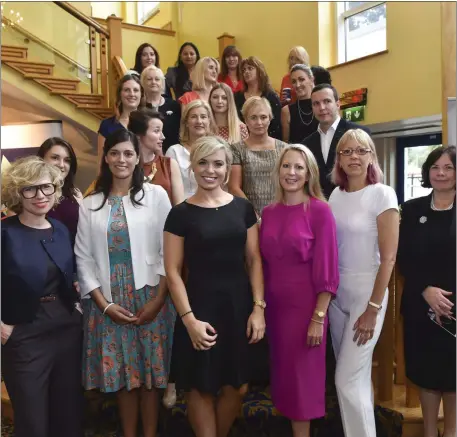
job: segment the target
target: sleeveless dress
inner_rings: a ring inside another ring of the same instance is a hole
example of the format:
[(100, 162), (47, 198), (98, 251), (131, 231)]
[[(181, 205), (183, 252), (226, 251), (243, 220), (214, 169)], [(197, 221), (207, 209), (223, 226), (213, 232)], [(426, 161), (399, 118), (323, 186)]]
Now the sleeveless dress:
[(318, 120), (314, 117), (311, 103), (311, 99), (304, 99), (306, 100), (301, 100), (289, 105), (290, 119), (289, 144), (299, 144), (303, 142), (303, 140), (317, 130), (319, 124)]
[[(83, 356), (83, 384), (86, 390), (97, 389), (103, 392), (115, 392), (125, 388), (129, 391), (144, 385), (147, 389), (156, 388), (165, 388), (167, 384), (172, 340), (173, 340), (174, 308), (168, 295), (165, 305), (153, 322), (139, 326), (131, 324), (119, 325), (113, 322), (109, 316), (102, 314), (92, 299), (82, 299), (86, 327)], [(121, 196), (109, 196), (108, 201), (111, 209), (107, 235), (109, 251), (111, 286), (113, 302), (135, 314), (150, 300), (157, 296), (158, 286), (153, 287), (147, 286), (135, 291), (128, 227)]]
[(218, 334), (216, 344), (207, 351), (198, 351), (193, 348), (189, 335), (181, 319), (177, 318), (175, 327), (170, 380), (176, 382), (177, 389), (189, 390), (195, 389), (201, 392), (217, 394), (221, 387), (229, 385), (238, 388), (252, 379), (251, 355), (254, 345), (249, 345), (246, 333), (247, 322), (253, 308), (253, 299), (246, 267), (245, 251), (247, 232), (257, 221), (252, 205), (244, 198), (234, 197), (232, 201), (226, 205), (216, 208), (204, 208), (184, 202), (172, 208), (165, 223), (165, 231), (184, 238), (184, 262), (188, 271), (186, 287), (190, 305), (196, 318), (211, 324)]

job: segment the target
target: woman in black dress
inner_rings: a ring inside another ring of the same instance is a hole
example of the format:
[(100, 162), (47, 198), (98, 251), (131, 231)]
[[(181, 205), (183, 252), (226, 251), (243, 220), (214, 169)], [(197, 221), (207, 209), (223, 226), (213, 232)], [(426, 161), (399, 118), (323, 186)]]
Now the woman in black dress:
[[(246, 199), (233, 196), (222, 189), (228, 178), (232, 159), (229, 147), (221, 138), (211, 136), (202, 138), (195, 143), (191, 155), (191, 164), (198, 186), (196, 193), (184, 202), (172, 208), (165, 225), (164, 240), (165, 268), (170, 292), (179, 316), (176, 321), (172, 354), (171, 379), (176, 382), (177, 388), (187, 391), (188, 418), (197, 437), (216, 436), (225, 437), (240, 410), (241, 402), (250, 378), (249, 358), (252, 346), (263, 338), (265, 329), (264, 311), (265, 307), (261, 260), (258, 245), (258, 233), (257, 220), (253, 207)], [(181, 275), (183, 264), (188, 272), (185, 283)]]
[(404, 321), (404, 344), (407, 378), (420, 387), (420, 398), (424, 421), (424, 437), (436, 437), (439, 406), (442, 399), (444, 410), (444, 437), (456, 437), (456, 339), (451, 333), (455, 334), (455, 309), (456, 277), (456, 215), (455, 204), (456, 182), (456, 146), (436, 148), (430, 153), (422, 167), (422, 187), (434, 188), (430, 195), (408, 201), (402, 207), (398, 261), (400, 269), (405, 278), (401, 310)]
[(292, 85), (297, 95), (297, 101), (292, 104), (284, 106), (281, 111), (282, 138), (284, 142), (288, 142), (291, 144), (301, 144), (303, 140), (316, 131), (319, 123), (314, 116), (311, 101), (311, 95), (314, 85), (314, 78), (311, 68), (304, 64), (297, 64), (292, 67), (290, 75)]

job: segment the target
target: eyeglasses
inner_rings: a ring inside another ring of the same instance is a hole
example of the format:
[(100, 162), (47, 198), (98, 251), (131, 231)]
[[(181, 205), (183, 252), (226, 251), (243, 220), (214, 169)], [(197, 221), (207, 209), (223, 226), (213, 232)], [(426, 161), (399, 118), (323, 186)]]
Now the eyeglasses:
[(360, 148), (354, 149), (344, 149), (340, 151), (339, 152), (340, 155), (345, 156), (350, 156), (355, 152), (357, 155), (362, 156), (367, 155), (365, 154), (373, 152), (370, 150), (372, 149), (367, 149), (359, 147)]
[(41, 191), (43, 195), (48, 196), (54, 194), (56, 190), (56, 186), (53, 184), (47, 183), (49, 184), (43, 184), (39, 185), (29, 186), (22, 188), (20, 192), (23, 198), (27, 199), (31, 199), (36, 197), (38, 193), (38, 189), (39, 190)]

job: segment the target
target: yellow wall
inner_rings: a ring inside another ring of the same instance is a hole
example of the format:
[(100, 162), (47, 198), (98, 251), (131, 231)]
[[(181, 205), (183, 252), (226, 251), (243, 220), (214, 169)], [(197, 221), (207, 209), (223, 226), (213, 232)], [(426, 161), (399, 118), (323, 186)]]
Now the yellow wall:
[(94, 17), (106, 19), (110, 15), (114, 14), (118, 17), (123, 17), (123, 14), (121, 2), (112, 2), (110, 1), (104, 2), (98, 1), (100, 2), (90, 2), (91, 6), (92, 14), (90, 14)]
[(366, 124), (377, 123), (437, 114), (441, 114), (441, 23), (439, 2), (387, 2), (387, 48), (390, 53), (337, 68), (331, 71), (333, 82), (336, 88), (341, 92), (353, 90), (362, 87), (368, 87), (368, 103), (365, 115)]
[(258, 57), (264, 62), (275, 90), (279, 89), (282, 78), (287, 71), (287, 59), (289, 50), (296, 45), (303, 45), (308, 51), (312, 62), (317, 62), (319, 45), (318, 40), (318, 11), (317, 2), (235, 2), (180, 2), (181, 14), (182, 19), (177, 30), (180, 44), (186, 41), (193, 41), (199, 49), (201, 56), (218, 56), (218, 36), (225, 32), (235, 36), (237, 45), (244, 58), (253, 55)]
[(152, 45), (159, 51), (160, 57), (160, 66), (164, 73), (166, 73), (167, 68), (175, 64), (178, 48), (177, 38), (175, 37), (164, 35), (127, 29), (122, 29), (122, 57), (127, 68), (133, 68), (135, 59), (135, 54), (137, 49), (141, 44), (146, 42)]
[(161, 28), (170, 22), (172, 22), (172, 2), (160, 2), (159, 8), (159, 12), (144, 23), (144, 25), (151, 27), (157, 28)]

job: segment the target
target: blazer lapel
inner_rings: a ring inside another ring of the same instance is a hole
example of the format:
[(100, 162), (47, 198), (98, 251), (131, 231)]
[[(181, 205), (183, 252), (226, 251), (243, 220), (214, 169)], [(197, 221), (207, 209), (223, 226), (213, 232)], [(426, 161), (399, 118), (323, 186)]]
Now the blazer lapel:
[(317, 131), (313, 133), (312, 142), (310, 142), (310, 146), (309, 146), (315, 157), (319, 168), (325, 168), (326, 164), (322, 153), (321, 141), (320, 140), (320, 135), (318, 131)]
[(347, 129), (345, 123), (343, 119), (341, 119), (337, 126), (336, 130), (331, 143), (329, 150), (326, 166), (329, 170), (333, 168), (336, 156), (336, 147), (339, 141)]

